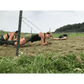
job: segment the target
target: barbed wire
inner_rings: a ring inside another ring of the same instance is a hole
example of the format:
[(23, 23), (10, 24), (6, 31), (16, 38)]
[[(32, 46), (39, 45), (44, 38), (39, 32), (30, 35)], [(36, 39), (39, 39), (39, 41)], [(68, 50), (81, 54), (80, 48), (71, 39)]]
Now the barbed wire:
[(23, 22), (35, 32), (36, 32), (33, 28), (28, 25), (24, 20), (22, 20)]
[(42, 30), (35, 25), (30, 21), (24, 17), (21, 17), (27, 20), (29, 22), (39, 30), (42, 32)]

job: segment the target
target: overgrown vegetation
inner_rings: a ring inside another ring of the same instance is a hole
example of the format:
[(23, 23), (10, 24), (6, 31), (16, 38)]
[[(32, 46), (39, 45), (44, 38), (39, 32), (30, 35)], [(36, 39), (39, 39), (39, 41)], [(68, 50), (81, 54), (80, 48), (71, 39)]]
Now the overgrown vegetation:
[[(53, 55), (53, 54), (48, 55), (47, 57), (43, 54), (42, 53), (39, 55), (35, 55), (35, 57), (32, 56), (28, 57), (24, 56), (26, 55), (22, 55), (18, 58), (20, 59), (6, 58), (0, 58), (0, 73), (83, 73), (84, 71), (84, 64), (83, 62), (81, 63), (78, 62), (75, 55), (74, 54), (70, 54), (65, 56), (60, 57), (62, 56), (58, 57), (54, 55), (56, 54)], [(84, 62), (84, 53), (79, 54), (81, 55), (81, 58)]]

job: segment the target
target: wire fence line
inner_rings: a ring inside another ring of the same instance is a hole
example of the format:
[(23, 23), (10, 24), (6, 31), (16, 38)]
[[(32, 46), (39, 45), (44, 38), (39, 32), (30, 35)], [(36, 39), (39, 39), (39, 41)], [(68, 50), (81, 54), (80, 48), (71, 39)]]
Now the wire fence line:
[[(41, 32), (43, 31), (30, 21), (24, 17), (21, 18), (23, 18), (28, 22), (29, 22)], [(32, 27), (32, 29), (33, 29), (33, 28)]]
[(31, 27), (31, 31), (32, 29), (35, 33), (36, 32), (33, 28), (28, 25), (24, 20), (22, 20), (30, 29)]

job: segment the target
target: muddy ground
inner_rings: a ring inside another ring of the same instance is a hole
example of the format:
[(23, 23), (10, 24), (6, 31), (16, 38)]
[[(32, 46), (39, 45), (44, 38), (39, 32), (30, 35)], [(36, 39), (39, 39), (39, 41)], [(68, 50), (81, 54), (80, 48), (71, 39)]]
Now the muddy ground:
[[(50, 53), (55, 53), (53, 55), (57, 54), (55, 55), (57, 56), (58, 55), (62, 55), (60, 56), (72, 53), (77, 53), (75, 54), (79, 53), (84, 52), (84, 36), (78, 36), (76, 37), (68, 37), (68, 39), (66, 40), (54, 40), (56, 41), (51, 40), (52, 44), (50, 44), (43, 46), (39, 45), (42, 43), (39, 41), (32, 43), (30, 42), (24, 45), (20, 46), (19, 51), (23, 52), (23, 54), (25, 54), (27, 56), (35, 56), (35, 54), (39, 54), (42, 53), (46, 54), (46, 55)], [(4, 47), (0, 45), (0, 57), (6, 57), (11, 56), (12, 57), (16, 56), (16, 47), (15, 47), (11, 45), (7, 45), (7, 47)]]

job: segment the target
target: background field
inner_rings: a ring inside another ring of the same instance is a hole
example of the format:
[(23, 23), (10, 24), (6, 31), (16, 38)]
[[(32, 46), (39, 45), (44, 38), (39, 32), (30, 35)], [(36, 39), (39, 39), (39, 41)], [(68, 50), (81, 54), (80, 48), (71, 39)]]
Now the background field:
[[(84, 43), (83, 45), (84, 39), (84, 33), (68, 33), (68, 39), (66, 40), (54, 40), (54, 41), (50, 39), (48, 40), (52, 42), (52, 44), (50, 44), (43, 46), (39, 45), (42, 43), (39, 41), (31, 43), (32, 42), (30, 42), (24, 45), (20, 46), (19, 52), (20, 51), (24, 53), (24, 55), (29, 56), (35, 56), (35, 54), (38, 54), (43, 53), (44, 54), (53, 53), (59, 55), (57, 54), (61, 55), (59, 54), (63, 55), (73, 53), (79, 53), (84, 52)], [(16, 54), (16, 47), (9, 45), (7, 45), (7, 47), (0, 46), (0, 57), (5, 57), (9, 56), (14, 57)], [(62, 34), (53, 34), (54, 37), (57, 37)], [(21, 36), (25, 36), (27, 34), (21, 34)]]
[[(12, 72), (11, 73), (82, 73), (84, 72), (84, 68), (82, 67), (84, 64), (83, 62), (84, 58), (83, 59), (84, 55), (84, 33), (68, 33), (68, 39), (66, 40), (54, 40), (54, 41), (50, 39), (49, 41), (53, 42), (51, 43), (53, 44), (49, 44), (44, 46), (39, 45), (42, 43), (39, 41), (32, 43), (30, 42), (24, 45), (20, 46), (19, 53), (19, 55), (21, 55), (19, 59), (17, 60), (20, 62), (20, 66), (18, 65), (17, 65), (18, 63), (12, 61), (12, 63), (16, 63), (17, 64), (15, 65), (19, 67), (18, 71), (14, 71)], [(7, 47), (0, 46), (0, 58), (4, 60), (4, 59), (8, 58), (6, 59), (7, 63), (11, 61), (8, 61), (8, 60), (12, 59), (13, 60), (16, 55), (16, 47), (9, 45), (7, 45)], [(54, 37), (57, 37), (62, 34), (53, 34)], [(30, 69), (29, 66), (28, 68), (27, 63), (32, 64), (32, 63), (35, 65), (31, 65)], [(52, 63), (51, 65), (52, 61), (55, 61), (56, 63), (53, 62), (55, 64), (53, 65)], [(21, 34), (21, 36), (25, 35), (27, 34)], [(10, 72), (10, 68), (8, 72), (9, 73), (10, 73)], [(46, 66), (46, 70), (45, 68), (44, 66)], [(3, 74), (3, 70), (1, 71)], [(6, 74), (7, 72), (4, 71)], [(47, 66), (46, 64), (47, 61)], [(29, 67), (29, 70), (26, 69), (28, 69)], [(5, 70), (7, 70), (6, 68)], [(54, 59), (51, 59), (52, 58)], [(32, 61), (29, 61), (30, 60)], [(77, 64), (74, 64), (75, 63)], [(37, 66), (39, 67), (36, 67)], [(48, 67), (49, 66), (51, 67)], [(56, 67), (58, 68), (55, 68)]]

